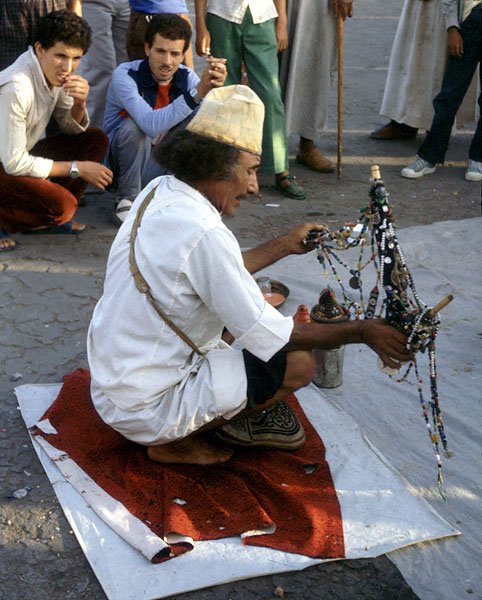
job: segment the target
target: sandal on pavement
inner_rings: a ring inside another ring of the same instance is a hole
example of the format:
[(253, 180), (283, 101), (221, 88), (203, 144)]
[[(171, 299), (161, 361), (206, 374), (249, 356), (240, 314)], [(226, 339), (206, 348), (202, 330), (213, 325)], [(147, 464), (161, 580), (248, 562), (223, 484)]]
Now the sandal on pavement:
[(80, 223), (72, 220), (71, 220), (61, 225), (52, 226), (28, 230), (20, 232), (23, 234), (30, 235), (55, 234), (69, 234), (76, 235), (81, 233), (86, 230), (86, 225)]
[(298, 184), (294, 175), (275, 175), (275, 186), (277, 190), (283, 193), (283, 195), (289, 198), (297, 200), (302, 200), (306, 198), (306, 193), (303, 187)]
[(117, 226), (121, 226), (126, 219), (130, 209), (133, 203), (133, 200), (129, 198), (121, 198), (117, 203), (114, 210), (112, 217), (114, 222)]
[(216, 439), (229, 446), (260, 448), (270, 448), (288, 451), (298, 450), (304, 443), (306, 438), (304, 429), (298, 418), (286, 402), (280, 401), (268, 409), (250, 416), (235, 419), (213, 432)]
[(6, 231), (2, 229), (0, 229), (0, 242), (11, 242), (10, 244), (6, 246), (4, 245), (0, 245), (0, 252), (8, 252), (13, 250), (17, 247), (18, 243), (14, 241)]

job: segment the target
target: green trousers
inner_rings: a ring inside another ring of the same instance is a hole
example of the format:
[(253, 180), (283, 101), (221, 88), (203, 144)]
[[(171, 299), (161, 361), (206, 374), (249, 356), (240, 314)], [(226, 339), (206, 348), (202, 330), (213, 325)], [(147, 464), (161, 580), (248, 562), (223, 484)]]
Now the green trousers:
[(209, 13), (206, 18), (207, 25), (211, 38), (211, 52), (214, 57), (227, 59), (227, 74), (226, 85), (240, 84), (241, 78), (241, 66), (244, 62), (250, 86), (263, 102), (265, 107), (265, 116), (263, 132), (262, 159), (262, 169), (267, 172), (278, 173), (288, 170), (288, 153), (286, 135), (284, 106), (282, 101), (278, 73), (277, 44), (273, 19), (254, 25), (249, 8), (241, 24), (236, 24)]

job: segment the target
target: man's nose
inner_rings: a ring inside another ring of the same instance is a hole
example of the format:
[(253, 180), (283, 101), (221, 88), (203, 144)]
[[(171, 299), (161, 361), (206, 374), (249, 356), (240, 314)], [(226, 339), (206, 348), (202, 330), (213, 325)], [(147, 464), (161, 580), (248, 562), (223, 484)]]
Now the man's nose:
[(69, 73), (72, 72), (73, 68), (73, 59), (71, 58), (65, 58), (63, 62), (63, 69), (67, 72)]
[(250, 180), (248, 184), (248, 193), (251, 194), (258, 194), (259, 192), (259, 186), (256, 174), (250, 178)]

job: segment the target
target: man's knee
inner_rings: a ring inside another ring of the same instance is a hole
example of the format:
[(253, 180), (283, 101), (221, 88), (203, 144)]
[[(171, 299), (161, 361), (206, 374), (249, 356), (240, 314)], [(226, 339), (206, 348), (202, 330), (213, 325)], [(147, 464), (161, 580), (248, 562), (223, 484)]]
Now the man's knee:
[(294, 351), (287, 354), (287, 362), (283, 387), (289, 388), (295, 390), (299, 389), (308, 385), (313, 379), (315, 372), (315, 361), (311, 351)]
[(110, 146), (109, 153), (110, 161), (115, 171), (117, 164), (122, 170), (133, 166), (140, 173), (148, 158), (148, 137), (138, 126), (133, 119), (127, 119), (121, 126), (112, 141)]
[(131, 144), (138, 144), (145, 140), (147, 136), (145, 132), (138, 126), (134, 119), (128, 117), (121, 125), (117, 134), (120, 143)]

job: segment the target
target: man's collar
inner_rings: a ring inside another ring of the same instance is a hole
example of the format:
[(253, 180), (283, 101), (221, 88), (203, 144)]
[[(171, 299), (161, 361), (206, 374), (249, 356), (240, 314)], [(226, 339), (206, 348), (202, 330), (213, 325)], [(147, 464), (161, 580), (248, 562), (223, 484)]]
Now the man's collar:
[(157, 82), (154, 78), (151, 72), (148, 61), (147, 57), (143, 59), (139, 67), (139, 82), (142, 87), (157, 86)]

